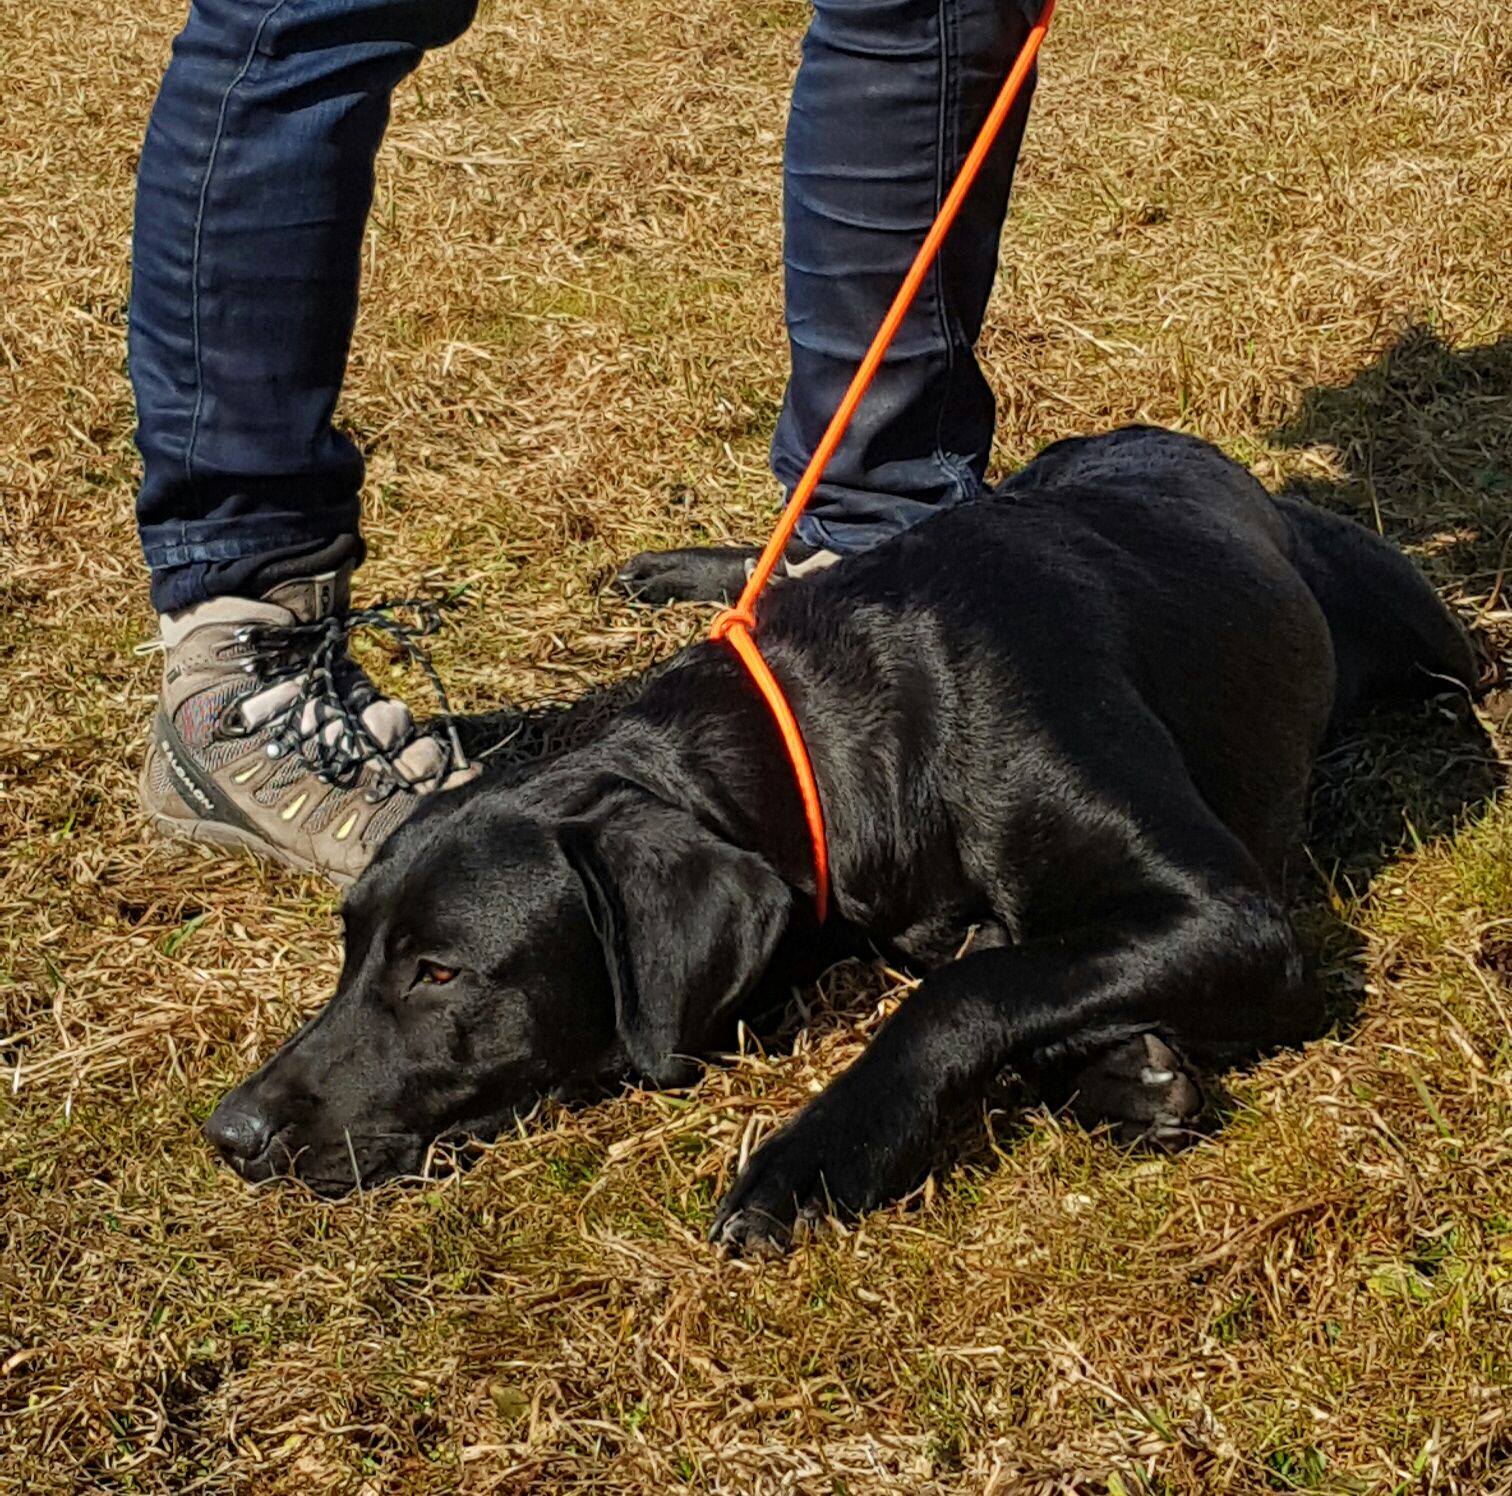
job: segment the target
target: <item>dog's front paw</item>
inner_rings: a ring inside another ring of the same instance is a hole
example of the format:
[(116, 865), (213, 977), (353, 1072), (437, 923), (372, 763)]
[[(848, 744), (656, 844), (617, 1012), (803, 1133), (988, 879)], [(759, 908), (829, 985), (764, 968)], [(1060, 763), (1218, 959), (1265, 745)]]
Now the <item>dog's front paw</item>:
[(750, 547), (693, 547), (661, 552), (644, 552), (628, 560), (615, 575), (614, 587), (634, 599), (654, 605), (678, 601), (730, 602), (739, 594), (746, 580), (746, 566), (758, 553)]
[(829, 1215), (854, 1216), (884, 1202), (907, 1187), (903, 1177), (916, 1172), (911, 1156), (887, 1141), (893, 1130), (875, 1126), (862, 1130), (849, 1125), (821, 1102), (813, 1105), (756, 1151), (720, 1206), (710, 1233), (711, 1241), (741, 1256), (775, 1258), (789, 1249), (798, 1233), (814, 1230)]
[(797, 1194), (760, 1199), (754, 1196), (743, 1203), (735, 1203), (734, 1191), (721, 1206), (710, 1234), (710, 1240), (734, 1255), (752, 1259), (775, 1259), (789, 1251), (798, 1235), (817, 1231), (824, 1217), (824, 1207), (814, 1198), (801, 1205)]

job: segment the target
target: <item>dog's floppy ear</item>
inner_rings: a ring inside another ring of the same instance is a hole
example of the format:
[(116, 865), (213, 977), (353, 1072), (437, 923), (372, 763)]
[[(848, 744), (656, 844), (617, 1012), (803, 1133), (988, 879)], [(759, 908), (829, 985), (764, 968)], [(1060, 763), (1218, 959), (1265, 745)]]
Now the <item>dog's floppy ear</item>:
[(638, 1070), (658, 1085), (682, 1085), (692, 1076), (688, 1057), (699, 1055), (761, 978), (791, 912), (792, 892), (761, 857), (717, 840), (688, 813), (657, 801), (639, 798), (594, 818), (569, 822), (559, 829), (561, 846), (584, 888), (590, 917), (603, 945), (615, 997), (617, 1030)]

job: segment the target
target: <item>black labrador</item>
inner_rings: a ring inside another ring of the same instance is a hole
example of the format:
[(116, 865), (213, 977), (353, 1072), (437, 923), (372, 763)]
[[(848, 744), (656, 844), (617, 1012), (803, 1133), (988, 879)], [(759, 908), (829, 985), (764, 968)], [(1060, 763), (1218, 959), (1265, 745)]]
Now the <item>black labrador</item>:
[[(989, 499), (960, 505), (855, 559), (767, 594), (758, 637), (801, 722), (828, 814), (834, 914), (817, 926), (810, 845), (794, 779), (767, 708), (727, 645), (696, 643), (654, 674), (597, 736), (508, 784), (485, 780), (429, 803), (393, 838), (344, 902), (345, 966), (333, 1000), (215, 1111), (206, 1132), (247, 1180), (292, 1172), (326, 1193), (417, 1169), (435, 1138), (491, 1135), (542, 1096), (587, 1097), (631, 1078), (662, 1087), (687, 1083), (796, 952), (818, 966), (863, 948), (885, 951), (924, 978), (859, 1060), (755, 1153), (719, 1208), (712, 1235), (738, 1251), (780, 1250), (796, 1224), (830, 1208), (855, 1213), (906, 1192), (933, 1162), (946, 1127), (1007, 1066), (1080, 1114), (1160, 1137), (1188, 1128), (1200, 1101), (1194, 1076), (1312, 1036), (1322, 1022), (1280, 894), (1301, 835), (1313, 761), (1331, 721), (1370, 701), (1476, 688), (1476, 662), (1466, 636), (1410, 562), (1376, 535), (1294, 499), (1276, 497), (1210, 445), (1171, 432), (1134, 428), (1054, 445)], [(659, 594), (723, 595), (738, 586), (745, 552), (694, 550), (632, 562), (630, 583)]]

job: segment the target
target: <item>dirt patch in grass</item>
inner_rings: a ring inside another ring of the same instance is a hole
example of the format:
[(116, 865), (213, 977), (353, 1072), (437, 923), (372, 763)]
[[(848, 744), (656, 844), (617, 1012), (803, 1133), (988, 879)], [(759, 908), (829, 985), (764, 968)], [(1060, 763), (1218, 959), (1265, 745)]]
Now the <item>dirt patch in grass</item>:
[[(133, 647), (153, 633), (131, 523), (131, 410), (122, 368), (131, 170), (179, 5), (53, 0), (0, 18), (0, 966), (0, 1488), (31, 1491), (1410, 1492), (1512, 1491), (1512, 819), (1500, 798), (1506, 713), (1493, 701), (1481, 725), (1428, 711), (1363, 727), (1331, 752), (1319, 791), (1314, 878), (1297, 896), (1338, 1021), (1330, 1037), (1224, 1081), (1223, 1130), (1181, 1159), (1145, 1160), (1008, 1102), (919, 1197), (769, 1267), (718, 1261), (702, 1236), (739, 1156), (856, 1053), (900, 990), (886, 972), (844, 968), (807, 995), (780, 1053), (751, 1046), (689, 1091), (542, 1115), (448, 1180), (332, 1206), (291, 1190), (248, 1192), (212, 1163), (195, 1129), (220, 1092), (324, 998), (337, 968), (334, 898), (323, 886), (144, 839), (133, 814), (136, 759), (155, 679)], [(438, 662), (467, 710), (571, 699), (667, 657), (703, 615), (638, 611), (598, 589), (610, 564), (643, 545), (758, 535), (773, 502), (763, 455), (785, 370), (778, 275), (780, 136), (803, 7), (492, 2), (469, 35), (405, 86), (380, 164), (361, 325), (344, 414), (371, 457), (365, 596), (466, 581), (474, 606), (439, 642)], [(1498, 3), (1105, 4), (1063, 8), (1047, 58), (983, 350), (1002, 410), (997, 462), (1015, 465), (1048, 440), (1135, 418), (1179, 425), (1411, 546), (1449, 597), (1506, 635), (1512, 463), (1512, 54)]]

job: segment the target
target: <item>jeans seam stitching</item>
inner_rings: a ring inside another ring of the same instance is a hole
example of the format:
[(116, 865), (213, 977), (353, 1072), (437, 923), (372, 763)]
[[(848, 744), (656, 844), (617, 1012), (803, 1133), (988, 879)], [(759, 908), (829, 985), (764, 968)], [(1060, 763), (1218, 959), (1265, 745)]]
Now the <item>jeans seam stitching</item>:
[(207, 159), (196, 212), (191, 267), (191, 334), (194, 356), (195, 382), (195, 401), (184, 459), (186, 481), (192, 481), (194, 457), (204, 398), (203, 357), (200, 327), (200, 276), (204, 222), (209, 192), (225, 132), (230, 103), (233, 95), (250, 71), (257, 57), (266, 28), (289, 0), (278, 0), (264, 16), (252, 37), (247, 54), (239, 70), (229, 83), (220, 103), (215, 132)]
[[(938, 12), (940, 33), (940, 73), (939, 142), (937, 148), (935, 210), (937, 214), (947, 192), (947, 158), (952, 152), (955, 134), (951, 127), (952, 47), (952, 0), (940, 0)], [(944, 452), (943, 429), (955, 372), (955, 354), (945, 293), (942, 247), (931, 269), (930, 279), (936, 300), (936, 318), (944, 346), (945, 372), (936, 417), (934, 437), (934, 455), (937, 463), (951, 475), (952, 487), (959, 490), (959, 478)]]

